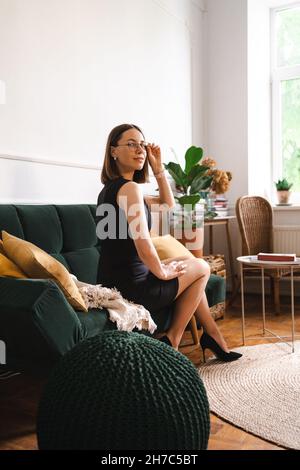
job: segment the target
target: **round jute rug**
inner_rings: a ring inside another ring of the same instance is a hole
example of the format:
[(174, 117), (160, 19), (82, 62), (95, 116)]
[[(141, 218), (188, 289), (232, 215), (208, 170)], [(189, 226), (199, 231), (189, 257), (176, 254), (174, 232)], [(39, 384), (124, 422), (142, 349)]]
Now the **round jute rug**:
[(213, 413), (248, 432), (281, 446), (292, 449), (300, 449), (300, 341), (296, 341), (295, 346), (295, 352), (291, 354), (291, 349), (286, 343), (276, 343), (241, 347), (234, 350), (242, 353), (243, 357), (232, 363), (222, 363), (213, 358), (199, 368), (200, 375), (205, 385), (210, 405), (210, 409)]

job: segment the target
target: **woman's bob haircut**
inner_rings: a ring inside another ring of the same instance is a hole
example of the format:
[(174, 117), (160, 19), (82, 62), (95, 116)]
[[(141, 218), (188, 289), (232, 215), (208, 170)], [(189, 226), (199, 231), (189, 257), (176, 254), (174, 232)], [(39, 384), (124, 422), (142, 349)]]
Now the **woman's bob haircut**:
[[(112, 129), (108, 137), (106, 146), (104, 162), (101, 175), (101, 182), (104, 184), (117, 178), (120, 177), (117, 165), (111, 154), (111, 147), (117, 145), (122, 136), (124, 132), (130, 129), (135, 129), (139, 131), (144, 137), (142, 130), (137, 126), (133, 124), (122, 124)], [(133, 181), (138, 183), (142, 183), (149, 182), (149, 176), (148, 157), (147, 155), (144, 166), (141, 170), (136, 170), (133, 177)]]

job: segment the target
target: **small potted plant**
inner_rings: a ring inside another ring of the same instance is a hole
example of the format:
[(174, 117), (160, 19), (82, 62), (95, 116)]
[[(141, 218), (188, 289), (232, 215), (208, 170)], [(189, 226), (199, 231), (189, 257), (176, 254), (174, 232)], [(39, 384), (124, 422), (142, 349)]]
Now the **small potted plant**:
[(280, 204), (288, 204), (291, 192), (290, 191), (291, 188), (293, 184), (288, 182), (285, 178), (281, 180), (279, 179), (275, 184), (277, 192), (278, 202)]

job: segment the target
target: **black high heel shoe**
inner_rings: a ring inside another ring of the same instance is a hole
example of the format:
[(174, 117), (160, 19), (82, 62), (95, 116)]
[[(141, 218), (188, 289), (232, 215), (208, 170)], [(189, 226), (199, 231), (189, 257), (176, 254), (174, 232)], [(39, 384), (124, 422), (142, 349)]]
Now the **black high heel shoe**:
[(167, 335), (163, 335), (162, 337), (158, 338), (159, 340), (160, 341), (170, 346), (171, 347), (173, 347), (170, 340), (169, 339)]
[(215, 354), (218, 359), (225, 362), (229, 362), (234, 361), (238, 359), (243, 355), (241, 354), (236, 352), (230, 351), (232, 352), (225, 352), (213, 338), (205, 332), (204, 331), (200, 339), (200, 345), (202, 349), (204, 362), (206, 362), (205, 357), (205, 349), (209, 349)]

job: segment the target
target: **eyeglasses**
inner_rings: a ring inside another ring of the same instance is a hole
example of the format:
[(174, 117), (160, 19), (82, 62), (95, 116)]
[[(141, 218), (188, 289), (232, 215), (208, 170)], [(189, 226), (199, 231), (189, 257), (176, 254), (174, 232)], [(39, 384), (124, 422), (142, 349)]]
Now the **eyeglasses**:
[(116, 147), (123, 146), (127, 146), (128, 148), (132, 150), (136, 150), (140, 147), (143, 149), (141, 150), (146, 150), (146, 149), (149, 144), (146, 142), (136, 143), (138, 142), (129, 142), (125, 144), (121, 144), (114, 146)]

